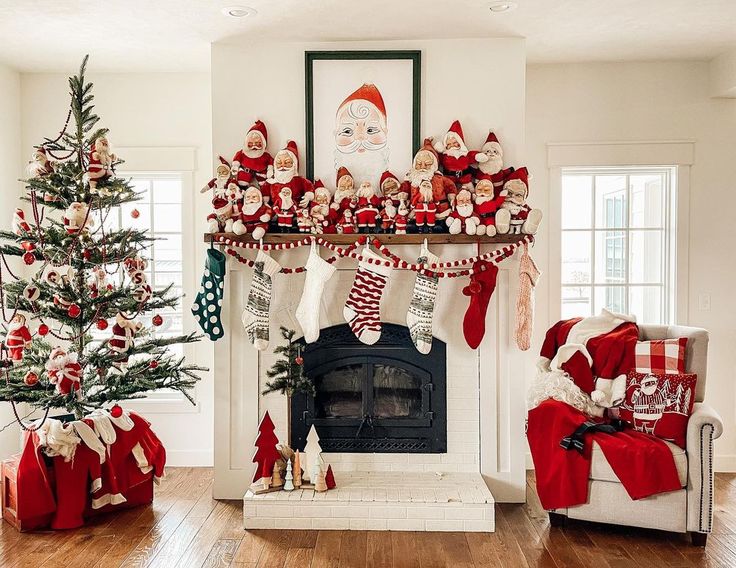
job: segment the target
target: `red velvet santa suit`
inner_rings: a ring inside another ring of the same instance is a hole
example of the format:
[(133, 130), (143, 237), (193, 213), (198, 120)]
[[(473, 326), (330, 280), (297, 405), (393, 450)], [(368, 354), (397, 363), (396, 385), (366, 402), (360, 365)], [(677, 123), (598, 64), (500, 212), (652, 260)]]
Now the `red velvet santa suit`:
[(241, 213), (239, 218), (246, 227), (248, 233), (252, 233), (255, 228), (260, 227), (265, 231), (268, 229), (268, 221), (270, 220), (272, 211), (267, 205), (261, 204), (254, 213), (247, 213), (245, 212)]
[(358, 227), (373, 227), (376, 225), (376, 221), (378, 214), (378, 208), (380, 204), (380, 199), (374, 195), (370, 197), (359, 197), (355, 209), (355, 217)]
[(258, 157), (249, 157), (243, 149), (239, 150), (233, 158), (232, 163), (233, 168), (237, 170), (237, 181), (238, 185), (244, 188), (256, 182), (260, 185), (265, 182), (268, 175), (269, 167), (273, 165), (273, 157), (266, 151), (267, 139), (267, 130), (265, 124), (258, 119), (246, 134), (246, 143), (251, 132), (257, 132), (261, 137), (263, 148), (263, 153)]
[(314, 189), (312, 183), (305, 178), (296, 175), (287, 183), (280, 183), (276, 182), (270, 183), (266, 182), (261, 186), (264, 198), (274, 203), (277, 198), (282, 187), (287, 187), (291, 189), (293, 201), (298, 204), (304, 195), (308, 193), (313, 193)]
[(10, 323), (5, 340), (5, 345), (8, 351), (9, 358), (14, 362), (20, 362), (23, 358), (23, 351), (31, 342), (31, 335), (26, 325), (18, 323)]

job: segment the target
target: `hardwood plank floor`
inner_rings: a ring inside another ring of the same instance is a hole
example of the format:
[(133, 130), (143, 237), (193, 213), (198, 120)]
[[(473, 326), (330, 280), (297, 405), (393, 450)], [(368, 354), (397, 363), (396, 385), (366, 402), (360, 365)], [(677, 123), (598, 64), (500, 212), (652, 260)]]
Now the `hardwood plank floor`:
[(94, 519), (89, 525), (74, 531), (19, 533), (5, 522), (0, 522), (0, 567), (18, 568), (50, 566), (89, 567), (231, 567), (236, 568), (291, 567), (308, 568), (379, 567), (383, 568), (476, 567), (530, 568), (534, 567), (569, 568), (678, 567), (736, 567), (736, 474), (716, 474), (716, 489), (714, 530), (705, 549), (692, 547), (686, 535), (568, 520), (564, 528), (552, 528), (535, 492), (533, 472), (527, 474), (528, 503), (496, 505), (496, 533), (455, 533), (265, 530), (243, 531), (240, 501), (215, 501), (210, 497), (213, 475), (210, 468), (171, 468), (158, 489), (154, 504)]

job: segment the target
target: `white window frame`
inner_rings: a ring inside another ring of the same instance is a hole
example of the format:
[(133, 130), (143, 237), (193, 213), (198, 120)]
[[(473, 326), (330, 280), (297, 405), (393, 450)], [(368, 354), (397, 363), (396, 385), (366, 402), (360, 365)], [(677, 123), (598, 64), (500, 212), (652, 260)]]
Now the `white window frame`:
[(672, 204), (671, 229), (674, 233), (675, 251), (673, 256), (671, 313), (669, 319), (671, 323), (687, 325), (689, 321), (688, 265), (689, 261), (689, 215), (690, 169), (694, 160), (694, 142), (687, 140), (668, 141), (632, 141), (547, 143), (547, 154), (550, 190), (549, 209), (549, 283), (548, 314), (550, 321), (558, 321), (561, 316), (561, 234), (562, 173), (564, 169), (576, 169), (595, 168), (674, 167), (676, 198)]

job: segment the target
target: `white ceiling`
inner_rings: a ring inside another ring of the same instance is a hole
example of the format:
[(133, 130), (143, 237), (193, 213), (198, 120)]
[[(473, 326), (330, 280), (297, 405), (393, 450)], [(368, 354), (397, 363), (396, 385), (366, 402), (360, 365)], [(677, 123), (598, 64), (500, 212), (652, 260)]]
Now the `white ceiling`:
[[(84, 52), (92, 54), (94, 71), (206, 71), (209, 66), (209, 43), (241, 36), (245, 39), (269, 38), (287, 41), (311, 41), (526, 36), (530, 63), (670, 59), (709, 59), (736, 46), (736, 0), (518, 0), (518, 10), (495, 15), (488, 8), (492, 0), (94, 0), (0, 0), (0, 60), (24, 72), (68, 71), (76, 68)], [(257, 8), (259, 15), (238, 21), (221, 15), (221, 6), (241, 3)]]

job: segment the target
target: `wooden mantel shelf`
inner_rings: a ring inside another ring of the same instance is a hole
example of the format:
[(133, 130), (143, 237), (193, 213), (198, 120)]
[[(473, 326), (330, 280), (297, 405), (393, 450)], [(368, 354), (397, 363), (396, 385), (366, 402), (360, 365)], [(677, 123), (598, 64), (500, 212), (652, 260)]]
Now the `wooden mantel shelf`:
[[(506, 244), (519, 242), (527, 235), (510, 234), (490, 236), (451, 235), (447, 233), (429, 234), (408, 234), (404, 235), (376, 233), (365, 235), (377, 239), (386, 244), (403, 245), (413, 245), (420, 244), (426, 239), (429, 244)], [(264, 243), (272, 244), (293, 242), (301, 240), (312, 235), (303, 233), (267, 233), (263, 239)], [(234, 242), (251, 243), (255, 242), (250, 235), (236, 235), (232, 233), (205, 233), (203, 239), (207, 244), (214, 239), (216, 245), (221, 237), (226, 238)], [(319, 236), (331, 243), (341, 245), (353, 244), (362, 234), (324, 234)]]

